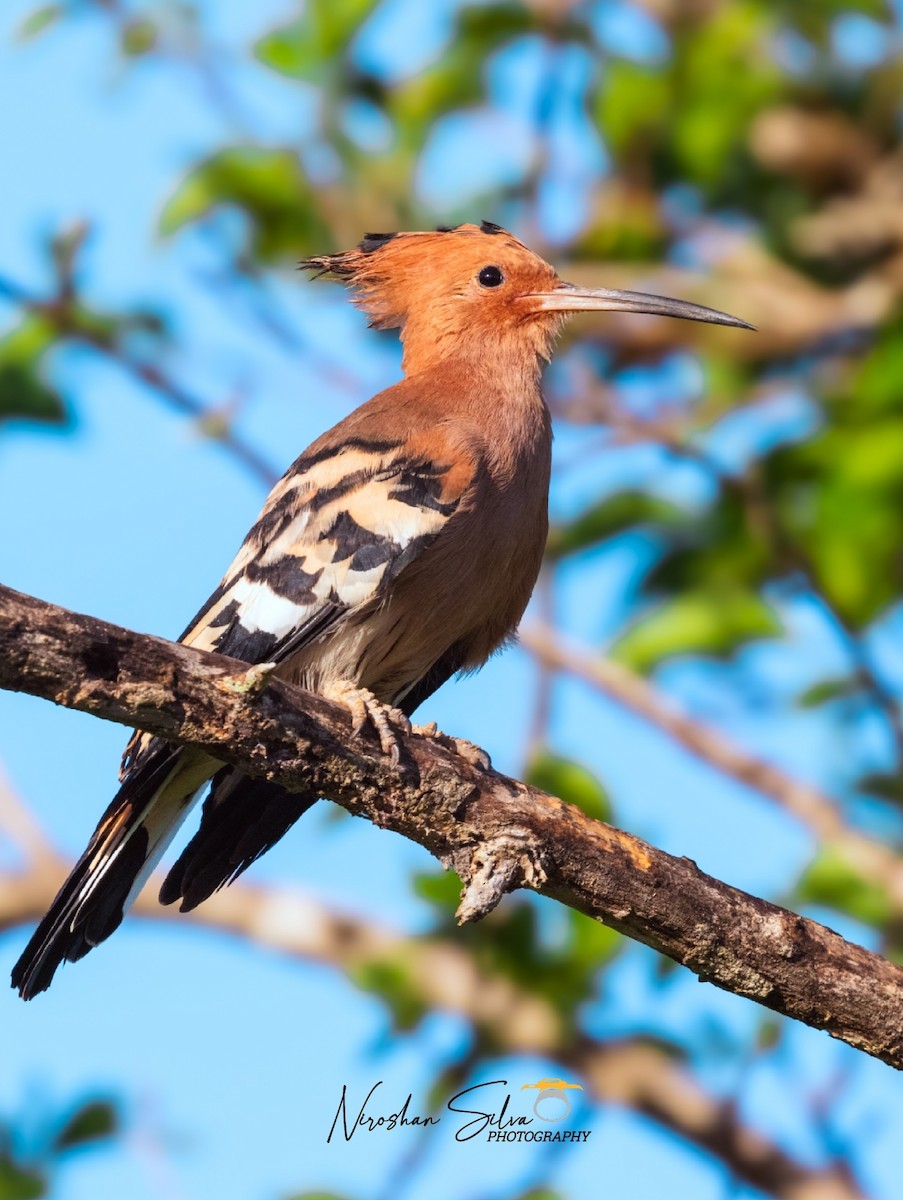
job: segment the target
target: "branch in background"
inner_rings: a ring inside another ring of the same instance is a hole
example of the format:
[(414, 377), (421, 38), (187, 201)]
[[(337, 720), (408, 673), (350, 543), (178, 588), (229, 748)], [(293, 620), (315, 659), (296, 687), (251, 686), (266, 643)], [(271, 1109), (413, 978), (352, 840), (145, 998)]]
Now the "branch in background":
[[(734, 1105), (709, 1095), (666, 1047), (637, 1038), (600, 1043), (587, 1037), (575, 1041), (553, 1006), (500, 974), (485, 970), (464, 948), (440, 936), (409, 938), (350, 914), (338, 914), (296, 889), (254, 886), (242, 881), (208, 899), (198, 910), (182, 915), (155, 900), (158, 878), (142, 892), (133, 910), (138, 917), (174, 924), (188, 923), (233, 935), (296, 959), (327, 964), (354, 978), (368, 968), (391, 963), (393, 973), (404, 972), (406, 990), (428, 1009), (439, 1009), (466, 1019), (496, 1054), (545, 1056), (580, 1074), (597, 1101), (634, 1110), (714, 1156), (737, 1178), (780, 1200), (865, 1200), (865, 1194), (842, 1164), (819, 1168), (807, 1167), (741, 1121)], [(38, 919), (48, 907), (68, 868), (46, 843), (36, 844), (31, 832), (22, 847), (31, 862), (26, 872), (0, 875), (0, 931)], [(0, 822), (18, 840), (18, 828), (9, 826), (1, 809)]]
[(403, 763), (392, 768), (369, 738), (352, 738), (346, 709), (274, 679), (261, 690), (258, 668), (125, 630), (0, 587), (0, 687), (29, 693), (182, 743), (204, 748), (217, 758), (293, 790), (316, 792), (424, 846), (465, 881), (458, 919), (478, 919), (493, 909), (505, 893), (522, 886), (552, 897), (685, 964), (704, 980), (811, 1025), (897, 1067), (903, 1067), (903, 970), (826, 928), (707, 876), (691, 860), (674, 857), (515, 780), (477, 767), (430, 738), (400, 735)]
[(276, 481), (279, 472), (248, 443), (231, 429), (218, 408), (207, 405), (171, 377), (156, 363), (140, 358), (123, 345), (115, 330), (104, 330), (97, 324), (86, 321), (75, 298), (62, 289), (57, 297), (48, 301), (41, 300), (8, 278), (0, 277), (0, 294), (26, 311), (44, 319), (53, 327), (60, 338), (89, 347), (122, 369), (139, 383), (152, 389), (171, 409), (193, 419), (206, 436), (221, 445), (246, 469), (268, 488)]
[(841, 844), (844, 856), (865, 877), (882, 884), (893, 904), (903, 912), (903, 861), (891, 849), (851, 828), (836, 803), (819, 789), (795, 779), (777, 767), (739, 747), (724, 734), (676, 709), (658, 690), (635, 673), (589, 649), (567, 645), (550, 626), (534, 626), (520, 632), (519, 643), (545, 665), (575, 676), (659, 729), (687, 751), (710, 766), (777, 803), (824, 841)]

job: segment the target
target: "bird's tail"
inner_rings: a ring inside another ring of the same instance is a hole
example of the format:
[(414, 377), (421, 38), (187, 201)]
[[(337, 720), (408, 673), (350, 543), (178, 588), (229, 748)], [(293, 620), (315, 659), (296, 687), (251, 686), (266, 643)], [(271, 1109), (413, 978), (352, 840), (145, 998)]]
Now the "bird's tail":
[(94, 833), (89, 844), (56, 897), (12, 971), (12, 985), (26, 1001), (48, 987), (59, 964), (80, 959), (115, 930), (182, 823), (204, 783), (218, 765), (204, 755), (157, 742), (143, 760), (140, 769), (129, 773)]

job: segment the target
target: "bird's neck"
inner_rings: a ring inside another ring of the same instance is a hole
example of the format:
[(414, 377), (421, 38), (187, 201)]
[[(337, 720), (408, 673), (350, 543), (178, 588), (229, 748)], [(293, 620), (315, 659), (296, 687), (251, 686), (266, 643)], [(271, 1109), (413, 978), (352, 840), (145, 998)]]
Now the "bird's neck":
[(476, 380), (508, 381), (512, 390), (522, 390), (528, 386), (538, 391), (542, 362), (548, 359), (554, 327), (548, 324), (525, 324), (514, 330), (481, 325), (463, 329), (451, 324), (432, 323), (428, 325), (409, 318), (401, 332), (401, 340), (404, 347), (402, 365), (406, 376), (420, 375), (437, 370), (464, 369)]
[(481, 347), (482, 352), (461, 354), (427, 363), (421, 371), (411, 371), (406, 360), (406, 379), (417, 383), (420, 396), (429, 396), (444, 418), (452, 414), (479, 432), (486, 446), (490, 464), (502, 472), (519, 473), (530, 468), (533, 460), (544, 462), (550, 454), (551, 435), (550, 416), (541, 391), (541, 360), (537, 354), (512, 353), (505, 346)]

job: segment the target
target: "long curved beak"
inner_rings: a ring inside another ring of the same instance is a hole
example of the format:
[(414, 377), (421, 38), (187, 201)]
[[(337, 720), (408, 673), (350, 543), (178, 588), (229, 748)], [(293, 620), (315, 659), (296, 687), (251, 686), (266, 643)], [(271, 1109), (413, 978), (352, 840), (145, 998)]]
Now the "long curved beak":
[(676, 299), (617, 289), (585, 289), (569, 283), (563, 282), (551, 292), (535, 293), (528, 297), (540, 311), (559, 312), (602, 311), (620, 311), (651, 314), (754, 330), (754, 326), (734, 316), (703, 306)]

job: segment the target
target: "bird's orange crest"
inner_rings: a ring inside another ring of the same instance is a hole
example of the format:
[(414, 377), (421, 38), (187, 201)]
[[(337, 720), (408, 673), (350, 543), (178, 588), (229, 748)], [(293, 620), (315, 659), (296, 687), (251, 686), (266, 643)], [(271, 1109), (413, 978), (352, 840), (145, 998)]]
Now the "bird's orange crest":
[(475, 345), (484, 356), (488, 344), (508, 341), (513, 330), (518, 329), (517, 347), (546, 358), (552, 337), (561, 322), (560, 314), (539, 310), (530, 300), (535, 294), (549, 292), (561, 283), (555, 270), (504, 228), (485, 220), (481, 225), (467, 224), (427, 232), (369, 233), (354, 250), (304, 259), (300, 266), (345, 281), (355, 290), (355, 301), (370, 317), (372, 326), (383, 329), (400, 328), (405, 348), (405, 367), (408, 374), (451, 354), (459, 356)]

